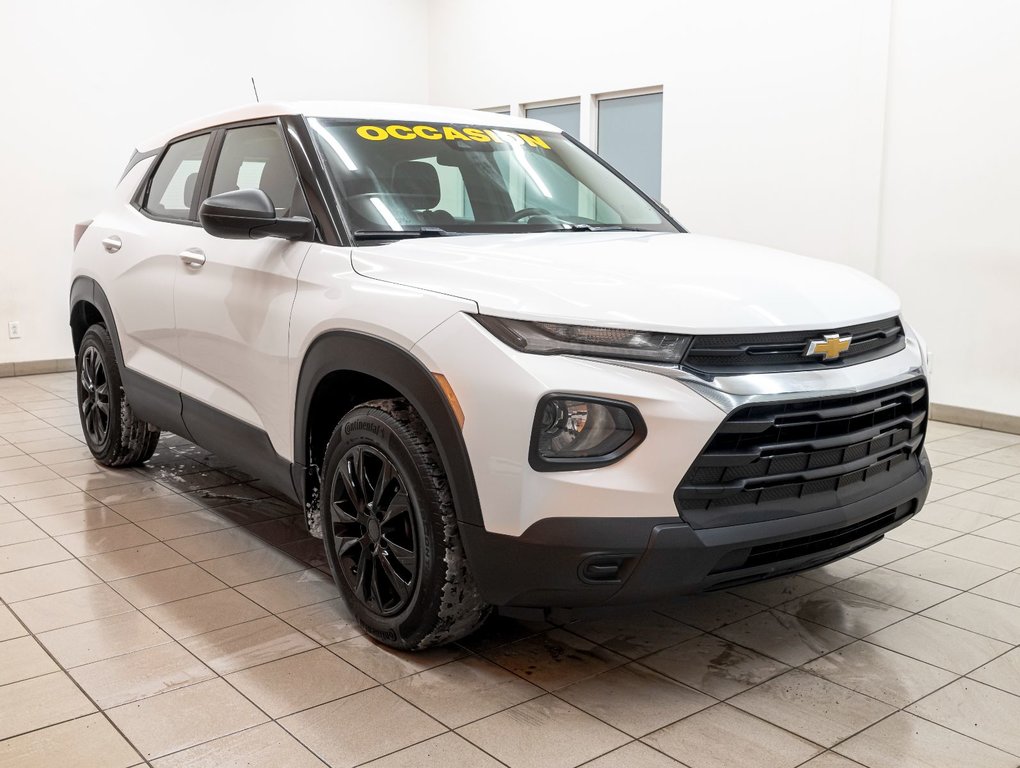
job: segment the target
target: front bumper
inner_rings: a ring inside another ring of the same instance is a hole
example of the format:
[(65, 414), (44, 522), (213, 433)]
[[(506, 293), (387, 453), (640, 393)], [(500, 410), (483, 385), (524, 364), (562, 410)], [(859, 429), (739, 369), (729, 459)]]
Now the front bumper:
[(931, 481), (931, 467), (923, 451), (912, 474), (896, 485), (857, 502), (821, 511), (754, 523), (696, 530), (674, 516), (662, 518), (557, 517), (540, 520), (518, 537), (492, 533), (480, 527), (461, 524), (461, 533), (472, 569), (487, 602), (500, 606), (550, 608), (651, 602), (697, 592), (719, 589), (818, 567), (869, 546), (915, 514), (923, 506)]

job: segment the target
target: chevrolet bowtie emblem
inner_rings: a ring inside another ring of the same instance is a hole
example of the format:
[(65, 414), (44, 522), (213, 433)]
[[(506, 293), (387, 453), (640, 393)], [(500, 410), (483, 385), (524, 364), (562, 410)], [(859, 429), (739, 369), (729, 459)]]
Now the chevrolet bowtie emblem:
[(823, 340), (810, 340), (804, 354), (805, 356), (818, 355), (822, 355), (824, 360), (835, 360), (850, 347), (852, 338), (850, 335), (844, 336), (837, 334), (825, 334)]

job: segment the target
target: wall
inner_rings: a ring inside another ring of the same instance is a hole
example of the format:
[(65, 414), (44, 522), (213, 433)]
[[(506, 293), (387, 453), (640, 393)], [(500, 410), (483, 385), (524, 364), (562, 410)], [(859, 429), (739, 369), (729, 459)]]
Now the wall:
[[(52, 0), (0, 3), (0, 29), (4, 29), (4, 44), (0, 49), (0, 90), (4, 116), (0, 124), (3, 182), (0, 189), (0, 363), (71, 357), (70, 336), (66, 326), (72, 223), (92, 217), (116, 183), (137, 141), (199, 116), (253, 101), (250, 79), (254, 75), (263, 101), (296, 98), (366, 99), (422, 102), (426, 100), (427, 5), (419, 0), (378, 0), (371, 2), (294, 0), (285, 4), (255, 0), (153, 2), (149, 0), (101, 0), (71, 3)], [(6, 323), (21, 320), (22, 340), (9, 341)], [(401, 50), (399, 58), (379, 51), (379, 39), (384, 34), (388, 51)]]
[(553, 4), (515, 6), (497, 15), (492, 6), (463, 0), (433, 0), (431, 17), (430, 98), (435, 103), (480, 107), (527, 103), (653, 85), (664, 86), (663, 202), (692, 231), (752, 241), (855, 266), (878, 276), (901, 292), (906, 317), (922, 331), (934, 353), (933, 399), (939, 403), (1020, 416), (1020, 356), (1011, 355), (1007, 334), (1020, 332), (1020, 223), (1020, 99), (1020, 4), (1005, 0), (774, 0), (672, 1), (563, 0)]

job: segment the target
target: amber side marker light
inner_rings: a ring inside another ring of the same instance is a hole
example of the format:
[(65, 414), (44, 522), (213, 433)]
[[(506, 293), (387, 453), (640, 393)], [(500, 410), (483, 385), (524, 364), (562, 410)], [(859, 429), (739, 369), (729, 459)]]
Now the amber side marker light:
[(459, 402), (453, 389), (445, 376), (439, 373), (433, 372), (432, 374), (436, 380), (453, 412), (457, 421), (459, 428), (463, 428), (465, 417)]

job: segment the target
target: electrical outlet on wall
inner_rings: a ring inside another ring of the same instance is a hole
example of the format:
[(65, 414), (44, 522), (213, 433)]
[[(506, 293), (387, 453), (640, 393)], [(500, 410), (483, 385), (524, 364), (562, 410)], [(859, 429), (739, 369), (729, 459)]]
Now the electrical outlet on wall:
[(21, 339), (21, 330), (20, 321), (10, 321), (8, 324), (9, 339)]

